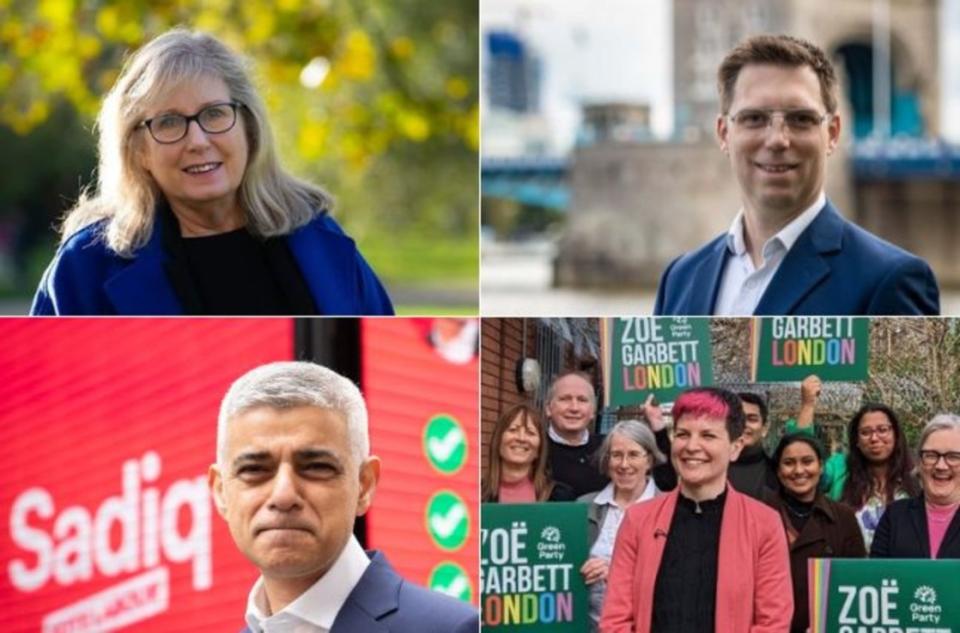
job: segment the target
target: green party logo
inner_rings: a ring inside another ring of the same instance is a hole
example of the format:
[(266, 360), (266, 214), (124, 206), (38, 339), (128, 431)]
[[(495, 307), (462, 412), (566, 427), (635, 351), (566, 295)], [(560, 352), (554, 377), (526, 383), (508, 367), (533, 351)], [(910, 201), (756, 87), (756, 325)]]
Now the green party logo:
[(463, 467), (468, 453), (467, 438), (462, 426), (454, 417), (444, 414), (433, 416), (424, 428), (423, 441), (424, 452), (431, 465), (442, 474), (451, 475)]
[(428, 502), (425, 515), (427, 530), (431, 538), (439, 548), (450, 551), (460, 548), (465, 543), (469, 530), (470, 521), (467, 506), (458, 495), (449, 491), (439, 491), (432, 496)]
[(468, 575), (461, 566), (452, 562), (446, 561), (440, 563), (431, 571), (428, 582), (428, 587), (433, 590), (467, 602), (471, 602), (473, 595), (473, 588)]

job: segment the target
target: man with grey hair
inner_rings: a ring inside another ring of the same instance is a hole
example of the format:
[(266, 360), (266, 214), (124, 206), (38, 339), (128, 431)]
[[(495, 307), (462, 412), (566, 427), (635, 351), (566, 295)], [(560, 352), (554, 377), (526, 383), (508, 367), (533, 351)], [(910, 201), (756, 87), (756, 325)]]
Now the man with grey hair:
[(329, 369), (309, 362), (276, 362), (253, 369), (233, 383), (222, 402), (218, 421), (217, 462), (210, 467), (209, 480), (214, 502), (242, 553), (262, 571), (250, 593), (245, 616), (248, 632), (346, 633), (376, 631), (447, 633), (476, 633), (479, 615), (470, 605), (412, 584), (399, 577), (380, 552), (365, 553), (353, 534), (355, 519), (369, 510), (380, 474), (380, 459), (369, 454), (366, 407), (362, 395), (352, 382)]
[(589, 376), (581, 371), (567, 371), (555, 377), (549, 387), (544, 405), (546, 417), (549, 421), (548, 432), (548, 462), (553, 479), (572, 488), (577, 497), (602, 489), (609, 481), (607, 477), (598, 471), (592, 459), (602, 439), (590, 431), (596, 415), (596, 394)]

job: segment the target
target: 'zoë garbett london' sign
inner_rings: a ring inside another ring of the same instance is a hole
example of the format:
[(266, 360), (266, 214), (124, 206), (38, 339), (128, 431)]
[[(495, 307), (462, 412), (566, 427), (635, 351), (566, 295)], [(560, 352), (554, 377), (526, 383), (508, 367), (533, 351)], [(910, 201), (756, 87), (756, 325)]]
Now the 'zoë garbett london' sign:
[(651, 393), (661, 402), (672, 402), (684, 389), (712, 385), (712, 353), (708, 318), (666, 317), (607, 318), (601, 321), (602, 330), (604, 393), (607, 406), (627, 406), (643, 403)]
[(854, 559), (810, 559), (809, 564), (810, 633), (960, 633), (960, 560)]
[(481, 507), (481, 616), (484, 630), (495, 628), (512, 631), (539, 631), (559, 633), (580, 633), (587, 630), (588, 603), (586, 589), (579, 570), (587, 556), (587, 505), (579, 503), (503, 504), (489, 503)]

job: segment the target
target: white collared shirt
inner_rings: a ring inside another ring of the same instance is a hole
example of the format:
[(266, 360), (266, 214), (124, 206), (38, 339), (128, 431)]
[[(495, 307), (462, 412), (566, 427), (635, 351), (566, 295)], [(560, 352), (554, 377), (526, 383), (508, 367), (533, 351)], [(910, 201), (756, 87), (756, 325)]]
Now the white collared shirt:
[[(596, 541), (591, 546), (589, 556), (611, 560), (618, 531), (625, 515), (625, 510), (620, 508), (614, 500), (614, 484), (611, 482), (593, 498), (593, 503), (602, 506), (607, 505), (608, 507), (603, 524), (600, 527)], [(651, 475), (648, 479), (646, 487), (639, 497), (633, 502), (634, 504), (654, 498), (658, 491)]]
[(245, 618), (252, 633), (328, 633), (339, 611), (371, 562), (355, 538), (351, 536), (338, 558), (326, 573), (294, 601), (277, 613), (269, 615), (269, 608), (261, 575), (249, 593)]
[(753, 314), (763, 295), (786, 255), (806, 228), (810, 225), (827, 203), (825, 194), (822, 190), (815, 202), (773, 236), (766, 241), (761, 250), (762, 262), (759, 267), (755, 267), (745, 245), (743, 210), (738, 213), (726, 235), (726, 245), (731, 254), (725, 265), (713, 314), (742, 316)]
[(556, 432), (552, 424), (548, 424), (548, 434), (549, 438), (560, 444), (571, 446), (581, 446), (587, 444), (589, 440), (589, 430), (585, 428), (581, 432), (580, 436), (576, 442), (571, 442), (562, 437), (559, 433)]

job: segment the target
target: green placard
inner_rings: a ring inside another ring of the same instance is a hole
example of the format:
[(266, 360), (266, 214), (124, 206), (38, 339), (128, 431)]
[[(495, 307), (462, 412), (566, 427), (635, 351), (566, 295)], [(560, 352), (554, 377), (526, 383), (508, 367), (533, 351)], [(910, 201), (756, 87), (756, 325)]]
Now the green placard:
[(754, 382), (800, 381), (814, 373), (825, 381), (860, 381), (868, 379), (869, 343), (869, 320), (864, 317), (796, 317), (775, 317), (755, 319), (753, 323), (753, 340), (752, 373)]
[(580, 503), (541, 503), (537, 504), (481, 504), (481, 616), (484, 630), (563, 632), (581, 633), (588, 628), (588, 593), (579, 569), (588, 556), (587, 535), (587, 505)]
[(604, 324), (604, 375), (606, 402), (607, 406), (641, 405), (651, 393), (661, 402), (671, 402), (686, 388), (712, 385), (712, 357), (709, 326), (709, 319), (680, 317), (636, 317), (607, 319)]
[(845, 559), (810, 559), (809, 564), (809, 593), (811, 600), (811, 633), (960, 633), (960, 560)]

